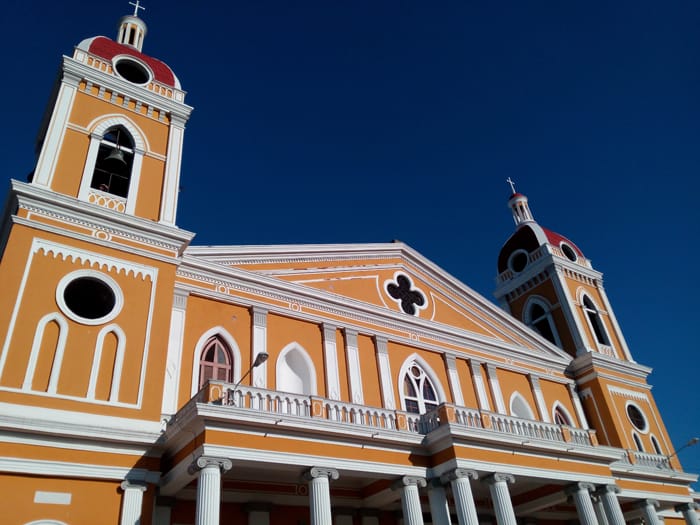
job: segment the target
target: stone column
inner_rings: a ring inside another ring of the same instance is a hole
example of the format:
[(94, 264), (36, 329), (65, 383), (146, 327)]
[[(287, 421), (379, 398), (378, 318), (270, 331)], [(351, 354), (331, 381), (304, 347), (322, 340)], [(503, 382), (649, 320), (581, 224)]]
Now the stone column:
[(646, 499), (640, 501), (635, 504), (635, 507), (642, 510), (642, 516), (646, 525), (661, 525), (661, 521), (657, 515), (656, 510), (659, 506), (659, 502), (655, 500)]
[(512, 475), (500, 473), (495, 473), (486, 477), (483, 481), (488, 484), (498, 525), (516, 525), (516, 520), (514, 511), (508, 488), (508, 483), (514, 483), (515, 479)]
[(123, 490), (122, 507), (120, 525), (140, 525), (141, 521), (143, 493), (147, 488), (145, 483), (126, 480), (121, 483), (121, 489)]
[(443, 482), (450, 482), (458, 519), (459, 525), (477, 525), (479, 524), (474, 500), (469, 479), (477, 479), (477, 475), (475, 471), (464, 469), (456, 469), (440, 477)]
[(697, 509), (699, 508), (697, 504), (692, 502), (678, 505), (675, 508), (676, 511), (682, 513), (684, 519), (687, 525), (700, 525), (700, 519), (698, 516)]
[(578, 482), (566, 488), (565, 493), (572, 498), (575, 504), (581, 525), (599, 525), (597, 520), (590, 493), (594, 490), (594, 486), (589, 483), (584, 483)]
[(428, 490), (430, 509), (433, 525), (451, 525), (450, 514), (445, 490), (439, 478), (434, 478), (428, 482)]
[(332, 521), (329, 481), (331, 479), (336, 480), (340, 477), (338, 471), (331, 468), (313, 467), (305, 473), (305, 477), (309, 483), (310, 517), (310, 525), (331, 525)]
[(594, 508), (599, 525), (609, 525), (605, 512), (601, 498), (597, 496), (592, 497)]
[(404, 525), (424, 525), (419, 493), (419, 487), (426, 487), (426, 479), (419, 477), (405, 476), (395, 482), (392, 486), (393, 490), (401, 490), (401, 498), (403, 514), (403, 521)]
[(199, 477), (197, 485), (197, 492), (195, 525), (219, 525), (221, 493), (221, 474), (231, 469), (232, 465), (231, 461), (227, 459), (201, 456), (189, 467), (189, 472), (194, 473), (199, 472)]
[(595, 494), (601, 499), (607, 520), (609, 525), (625, 525), (625, 521), (618, 499), (616, 495), (620, 490), (616, 485), (603, 485), (596, 490)]

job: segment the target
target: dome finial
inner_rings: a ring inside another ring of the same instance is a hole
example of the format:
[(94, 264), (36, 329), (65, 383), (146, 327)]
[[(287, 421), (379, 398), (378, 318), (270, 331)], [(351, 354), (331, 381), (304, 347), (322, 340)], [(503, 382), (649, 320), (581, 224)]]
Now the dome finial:
[(514, 181), (510, 177), (506, 180), (510, 185), (513, 192), (508, 202), (508, 204), (511, 209), (516, 226), (526, 223), (536, 223), (528, 204), (528, 200), (526, 196), (515, 191)]
[(136, 2), (129, 2), (130, 5), (134, 6), (134, 11), (133, 16), (138, 17), (138, 11), (139, 9), (144, 10), (146, 8), (140, 5), (140, 0), (136, 0)]
[(511, 179), (510, 175), (506, 181), (507, 182), (508, 182), (511, 187), (512, 194), (514, 194), (516, 193), (515, 186), (515, 182)]

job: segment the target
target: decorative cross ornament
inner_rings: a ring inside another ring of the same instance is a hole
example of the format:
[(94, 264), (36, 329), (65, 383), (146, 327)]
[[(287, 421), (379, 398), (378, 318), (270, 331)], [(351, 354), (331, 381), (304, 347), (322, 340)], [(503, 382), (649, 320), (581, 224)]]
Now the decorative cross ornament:
[(515, 184), (513, 180), (509, 177), (508, 176), (507, 182), (510, 184), (513, 195), (514, 194), (516, 193), (515, 186)]
[(146, 8), (140, 5), (140, 0), (136, 0), (136, 2), (129, 2), (130, 5), (134, 6), (134, 11), (133, 16), (138, 16), (138, 11), (139, 9), (144, 10)]
[(396, 276), (396, 283), (390, 281), (386, 286), (387, 293), (393, 298), (399, 302), (403, 311), (410, 315), (416, 315), (416, 306), (420, 307), (425, 305), (425, 298), (421, 292), (416, 289), (411, 289), (412, 284), (409, 278), (403, 274)]

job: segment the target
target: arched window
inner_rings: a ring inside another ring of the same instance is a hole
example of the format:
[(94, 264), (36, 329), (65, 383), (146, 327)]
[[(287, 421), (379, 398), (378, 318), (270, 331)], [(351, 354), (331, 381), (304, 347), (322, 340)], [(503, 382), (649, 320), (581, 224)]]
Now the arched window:
[(316, 395), (317, 391), (316, 384), (316, 374), (314, 365), (309, 355), (301, 346), (296, 343), (292, 343), (283, 349), (278, 358), (276, 368), (276, 380), (277, 390), (291, 393), (307, 395)]
[(134, 142), (128, 131), (122, 126), (113, 126), (106, 131), (100, 143), (90, 186), (94, 189), (124, 198), (128, 196), (129, 187), (134, 157)]
[(653, 447), (656, 454), (660, 455), (664, 454), (662, 452), (658, 441), (654, 435), (650, 435), (650, 439)]
[(583, 307), (597, 341), (600, 344), (609, 346), (610, 342), (599, 313), (593, 302), (588, 296), (584, 295), (583, 298)]
[(199, 387), (202, 388), (208, 380), (213, 379), (232, 382), (232, 358), (230, 349), (216, 336), (208, 340), (201, 354), (199, 366)]
[(437, 408), (438, 404), (438, 399), (436, 390), (431, 380), (421, 366), (413, 360), (408, 366), (403, 378), (403, 398), (405, 410), (408, 412), (421, 414)]
[(567, 426), (572, 426), (572, 421), (571, 417), (565, 409), (561, 405), (557, 404), (554, 409), (553, 416), (553, 420), (555, 424)]
[(552, 316), (550, 307), (545, 301), (534, 299), (529, 303), (524, 316), (525, 323), (546, 339), (557, 346), (561, 345)]
[(641, 440), (639, 436), (636, 432), (633, 432), (632, 434), (635, 445), (638, 451), (643, 452), (645, 452), (644, 451)]
[(510, 412), (513, 417), (518, 417), (518, 418), (535, 420), (536, 419), (533, 412), (528, 403), (525, 399), (520, 393), (516, 391), (511, 395), (510, 404)]

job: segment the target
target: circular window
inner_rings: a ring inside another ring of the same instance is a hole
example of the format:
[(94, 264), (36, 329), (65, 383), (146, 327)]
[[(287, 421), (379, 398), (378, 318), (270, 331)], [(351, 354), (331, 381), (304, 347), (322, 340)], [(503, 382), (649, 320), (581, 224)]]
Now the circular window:
[(117, 316), (123, 306), (123, 296), (116, 282), (107, 276), (91, 270), (80, 270), (64, 277), (59, 284), (56, 291), (56, 300), (62, 311), (71, 319), (82, 324), (96, 325), (106, 323)]
[(628, 417), (631, 422), (636, 429), (643, 432), (647, 430), (647, 422), (645, 417), (641, 410), (637, 406), (632, 404), (628, 404), (626, 409)]
[(509, 257), (508, 264), (509, 268), (514, 272), (519, 273), (524, 270), (528, 263), (528, 253), (524, 250), (517, 250)]
[(114, 67), (119, 76), (132, 83), (142, 85), (148, 83), (151, 79), (152, 76), (149, 70), (141, 63), (131, 58), (121, 58), (115, 62)]
[(562, 252), (565, 256), (567, 258), (571, 261), (574, 262), (577, 260), (577, 256), (573, 248), (569, 245), (565, 243), (561, 243), (560, 247)]

